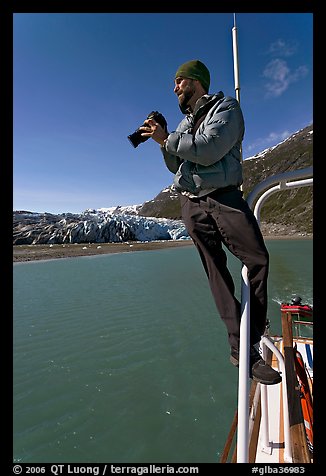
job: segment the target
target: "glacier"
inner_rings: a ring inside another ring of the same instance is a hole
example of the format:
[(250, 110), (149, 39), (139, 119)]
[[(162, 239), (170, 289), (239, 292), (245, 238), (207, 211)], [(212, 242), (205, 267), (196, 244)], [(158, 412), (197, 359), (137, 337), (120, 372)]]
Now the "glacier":
[(38, 213), (18, 211), (14, 212), (13, 245), (32, 244), (53, 244), (76, 243), (99, 243), (135, 241), (146, 242), (160, 240), (178, 240), (190, 238), (182, 221), (164, 218), (146, 217), (137, 215), (137, 206), (130, 207), (115, 207), (95, 210), (89, 209), (80, 214), (65, 213), (56, 215), (48, 213)]

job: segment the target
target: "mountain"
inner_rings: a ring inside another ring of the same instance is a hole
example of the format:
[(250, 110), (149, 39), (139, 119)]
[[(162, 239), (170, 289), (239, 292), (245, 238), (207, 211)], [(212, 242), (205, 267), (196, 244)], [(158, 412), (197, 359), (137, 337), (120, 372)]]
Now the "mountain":
[[(266, 150), (255, 156), (248, 159), (244, 162), (244, 192), (245, 196), (252, 190), (255, 185), (268, 177), (281, 173), (305, 168), (313, 165), (313, 125), (310, 125), (297, 132), (276, 146)], [(266, 201), (262, 209), (261, 216), (261, 225), (262, 231), (270, 230), (271, 233), (276, 232), (282, 232), (285, 234), (312, 234), (313, 230), (313, 186), (306, 187), (289, 190), (281, 191), (270, 196)]]
[[(313, 126), (312, 124), (295, 133), (282, 142), (243, 161), (243, 174), (244, 178), (243, 189), (245, 198), (258, 182), (259, 183), (268, 177), (284, 172), (305, 168), (313, 165)], [(311, 234), (313, 230), (312, 210), (313, 206), (313, 191), (311, 186), (295, 189), (282, 191), (269, 197), (264, 204), (261, 214), (261, 228), (264, 234), (294, 235), (299, 234), (304, 235)], [(139, 208), (138, 213), (143, 216), (162, 217), (177, 219), (181, 219), (181, 213), (178, 194), (169, 187), (160, 192), (153, 200), (146, 202)]]
[(153, 200), (145, 202), (139, 209), (138, 213), (143, 216), (150, 216), (159, 218), (164, 217), (174, 219), (181, 219), (180, 198), (178, 192), (175, 191), (171, 185), (161, 191)]
[[(13, 245), (34, 244), (92, 243), (185, 239), (189, 237), (182, 221), (178, 194), (169, 186), (163, 190), (153, 199), (142, 204), (126, 207), (120, 206), (86, 210), (81, 214), (64, 213), (58, 215), (47, 213), (36, 213), (28, 211), (13, 211)], [(243, 189), (245, 197), (259, 183), (268, 177), (284, 172), (303, 168), (313, 165), (313, 126), (309, 125), (275, 146), (243, 161), (243, 172), (244, 178)], [(312, 186), (280, 192), (272, 195), (267, 199), (261, 213), (261, 228), (264, 235), (311, 235), (313, 230), (312, 210), (313, 206)]]

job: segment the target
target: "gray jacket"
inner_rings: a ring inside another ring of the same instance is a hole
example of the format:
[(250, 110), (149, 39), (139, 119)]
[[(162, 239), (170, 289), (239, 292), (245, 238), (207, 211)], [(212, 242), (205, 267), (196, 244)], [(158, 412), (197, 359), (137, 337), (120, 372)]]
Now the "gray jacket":
[[(161, 148), (166, 165), (171, 172), (175, 174), (174, 185), (177, 190), (191, 196), (202, 196), (214, 190), (231, 186), (239, 186), (242, 182), (241, 145), (244, 133), (244, 119), (238, 101), (231, 97), (225, 97), (223, 92), (212, 95), (205, 95), (197, 101), (193, 114), (187, 115), (180, 123), (175, 132), (170, 133), (164, 147)], [(192, 130), (198, 119), (206, 114), (206, 115), (193, 136)]]

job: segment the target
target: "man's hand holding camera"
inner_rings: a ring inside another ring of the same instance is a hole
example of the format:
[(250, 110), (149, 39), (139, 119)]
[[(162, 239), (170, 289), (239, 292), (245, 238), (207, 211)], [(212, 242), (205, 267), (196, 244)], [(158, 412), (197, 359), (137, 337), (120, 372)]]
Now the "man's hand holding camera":
[(136, 148), (141, 143), (145, 142), (151, 137), (157, 142), (162, 145), (164, 145), (164, 141), (168, 136), (167, 128), (167, 124), (166, 120), (162, 114), (157, 111), (152, 111), (147, 117), (143, 124), (132, 134), (129, 135), (128, 138), (132, 145)]
[(147, 138), (151, 137), (152, 139), (158, 143), (163, 146), (164, 142), (167, 138), (168, 137), (168, 133), (164, 130), (160, 124), (153, 119), (148, 119), (144, 121), (144, 125), (139, 128), (142, 132), (141, 134), (142, 136)]

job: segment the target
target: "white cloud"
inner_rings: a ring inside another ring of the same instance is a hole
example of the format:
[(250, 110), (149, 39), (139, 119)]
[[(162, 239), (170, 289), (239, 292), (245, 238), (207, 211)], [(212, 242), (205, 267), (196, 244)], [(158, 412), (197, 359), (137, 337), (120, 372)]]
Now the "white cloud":
[(307, 75), (308, 71), (307, 66), (299, 66), (295, 71), (291, 71), (286, 61), (277, 58), (269, 62), (266, 66), (263, 72), (263, 76), (268, 80), (264, 87), (267, 91), (267, 97), (278, 97), (287, 90), (290, 84), (295, 82)]
[(281, 39), (277, 39), (275, 42), (271, 43), (270, 48), (269, 46), (268, 54), (275, 56), (287, 57), (291, 56), (296, 53), (297, 49), (297, 45), (294, 41), (290, 41), (286, 42), (285, 40)]

